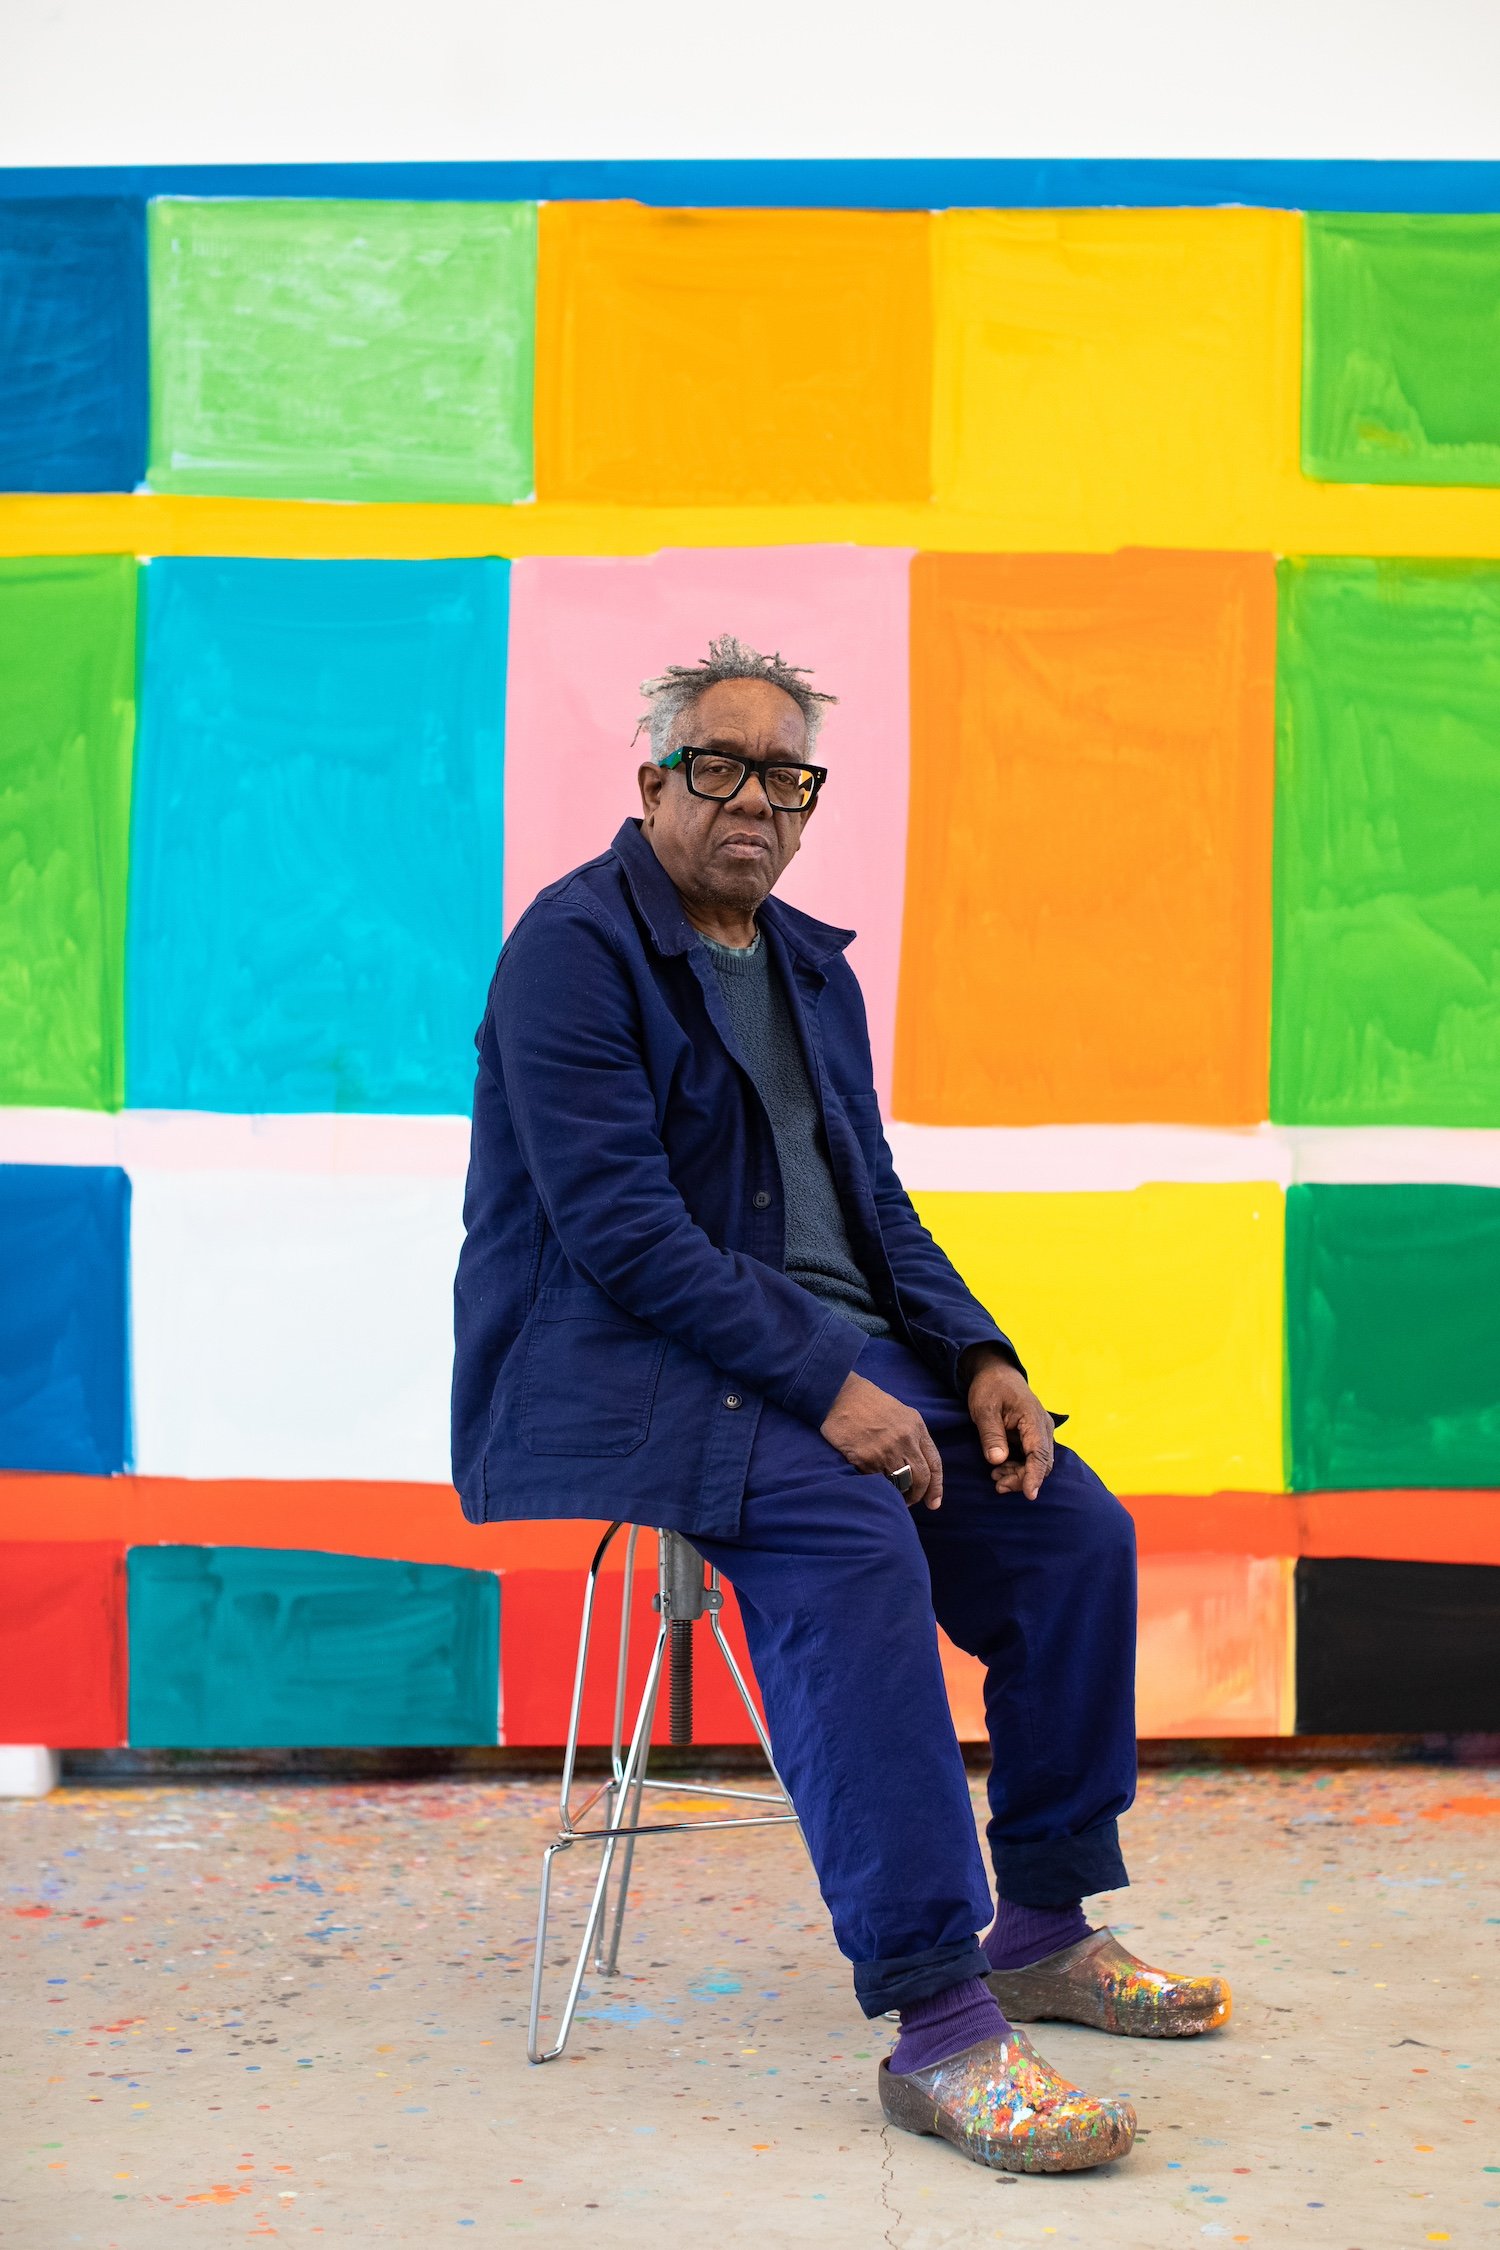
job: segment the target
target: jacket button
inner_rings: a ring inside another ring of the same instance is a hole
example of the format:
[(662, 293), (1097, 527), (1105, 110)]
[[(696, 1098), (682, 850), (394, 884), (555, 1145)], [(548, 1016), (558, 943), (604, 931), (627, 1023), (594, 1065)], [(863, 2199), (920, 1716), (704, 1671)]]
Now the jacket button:
[(740, 1408), (742, 1404), (741, 1394), (730, 1392), (724, 1398), (724, 1406), (731, 1410)]
[(767, 1191), (762, 1190), (756, 1192), (752, 1199), (754, 1208), (763, 1209), (769, 1207), (772, 1199)]

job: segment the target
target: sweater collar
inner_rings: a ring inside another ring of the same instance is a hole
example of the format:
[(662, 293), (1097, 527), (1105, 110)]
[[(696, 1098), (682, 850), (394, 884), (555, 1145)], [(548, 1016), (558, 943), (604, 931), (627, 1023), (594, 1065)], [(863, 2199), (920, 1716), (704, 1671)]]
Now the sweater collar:
[[(658, 951), (664, 955), (684, 954), (700, 941), (675, 888), (643, 832), (640, 821), (632, 818), (623, 823), (611, 847), (623, 870), (637, 908)], [(816, 968), (843, 952), (857, 933), (821, 922), (772, 896), (758, 910), (758, 919), (774, 931), (790, 949)]]

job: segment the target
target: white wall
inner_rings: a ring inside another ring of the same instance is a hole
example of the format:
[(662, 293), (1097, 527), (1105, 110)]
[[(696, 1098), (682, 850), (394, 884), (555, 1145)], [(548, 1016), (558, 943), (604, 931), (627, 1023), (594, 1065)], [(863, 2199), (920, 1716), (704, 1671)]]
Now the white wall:
[(0, 14), (0, 162), (11, 165), (653, 156), (987, 156), (1500, 158), (1500, 7), (1492, 0), (1001, 0), (571, 0), (199, 0), (7, 0)]

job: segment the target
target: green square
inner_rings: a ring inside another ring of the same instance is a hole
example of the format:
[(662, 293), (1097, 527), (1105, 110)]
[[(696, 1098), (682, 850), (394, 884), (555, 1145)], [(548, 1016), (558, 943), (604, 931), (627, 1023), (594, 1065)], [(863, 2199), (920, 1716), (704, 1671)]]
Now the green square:
[(1500, 1479), (1500, 1190), (1456, 1185), (1294, 1185), (1287, 1197), (1287, 1326), (1293, 1490), (1490, 1487)]
[(1291, 1123), (1486, 1126), (1500, 1119), (1500, 564), (1321, 559), (1286, 562), (1280, 572), (1271, 1109), (1274, 1119)]
[(163, 199), (149, 206), (151, 413), (148, 483), (163, 491), (347, 500), (514, 502), (531, 496), (536, 224), (535, 205), (271, 199), (208, 201)]
[(0, 733), (0, 1103), (114, 1109), (123, 1097), (123, 949), (132, 745), (135, 712), (136, 566), (132, 557), (0, 560), (0, 690), (6, 714)]
[(1323, 479), (1387, 484), (1500, 485), (1500, 215), (1309, 214), (1305, 222), (1302, 462), (1307, 475)]

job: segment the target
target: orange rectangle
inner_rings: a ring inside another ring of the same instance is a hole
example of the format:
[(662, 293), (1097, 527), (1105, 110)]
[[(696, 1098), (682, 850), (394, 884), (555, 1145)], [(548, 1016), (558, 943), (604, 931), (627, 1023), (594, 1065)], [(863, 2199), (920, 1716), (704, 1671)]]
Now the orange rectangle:
[(1293, 1579), (1295, 1566), (1291, 1558), (1202, 1554), (1143, 1556), (1140, 1571), (1136, 1701), (1136, 1731), (1141, 1739), (1277, 1736), (1295, 1730)]
[(905, 1121), (956, 1125), (1147, 1121), (1216, 1124), (1256, 1123), (1267, 1115), (1275, 592), (1271, 557), (1258, 555), (1132, 551), (1109, 555), (922, 555), (912, 565), (912, 784), (893, 1109)]
[(931, 301), (929, 217), (915, 213), (650, 209), (627, 203), (553, 203), (540, 214), (536, 386), (536, 479), (538, 500), (671, 505), (927, 501), (930, 494)]
[(1301, 1523), (1297, 1496), (1276, 1493), (1226, 1492), (1211, 1494), (1122, 1495), (1135, 1523), (1138, 1554), (1218, 1554), (1295, 1557), (1300, 1551)]
[[(469, 1526), (451, 1486), (345, 1481), (199, 1480), (137, 1476), (102, 1477), (0, 1472), (0, 1551), (8, 1541), (240, 1544), (306, 1548), (496, 1569), (537, 1568), (584, 1573), (605, 1526), (582, 1519)], [(1500, 1565), (1500, 1490), (1284, 1492), (1122, 1495), (1136, 1523), (1139, 1552), (1341, 1556)], [(623, 1538), (607, 1557), (607, 1570), (622, 1567)]]
[[(0, 1472), (0, 1553), (10, 1541), (225, 1544), (307, 1548), (496, 1569), (586, 1570), (605, 1525), (582, 1519), (471, 1526), (461, 1516), (456, 1493), (448, 1486), (347, 1481), (199, 1480), (137, 1476), (102, 1477)], [(1500, 1565), (1500, 1490), (1448, 1489), (1285, 1493), (1125, 1494), (1141, 1553), (1339, 1556)], [(623, 1537), (606, 1560), (610, 1571), (622, 1567)]]
[(1297, 1554), (1311, 1557), (1348, 1557), (1500, 1566), (1500, 1490), (1445, 1489), (1433, 1491), (1403, 1490), (1317, 1492), (1298, 1495), (1300, 1526)]
[(576, 1568), (581, 1578), (604, 1526), (583, 1520), (475, 1526), (466, 1523), (452, 1486), (331, 1480), (191, 1479), (146, 1476), (94, 1477), (13, 1473), (0, 1475), (0, 1555), (10, 1540), (86, 1541), (113, 1540), (133, 1546), (168, 1543), (294, 1548), (504, 1571), (520, 1567)]
[[(1140, 1557), (1136, 1726), (1141, 1740), (1276, 1736), (1294, 1731), (1292, 1561), (1285, 1557), (1214, 1552), (1178, 1554), (1145, 1550)], [(985, 1742), (984, 1666), (940, 1635), (940, 1651), (956, 1732), (964, 1743)]]
[(1292, 1493), (1226, 1492), (1208, 1495), (1129, 1495), (1124, 1502), (1135, 1520), (1139, 1555), (1231, 1554), (1264, 1557), (1341, 1557), (1500, 1566), (1500, 1489), (1393, 1490)]

